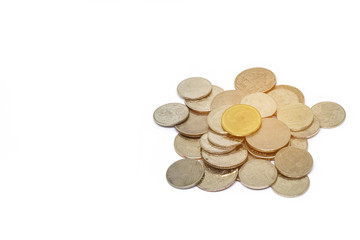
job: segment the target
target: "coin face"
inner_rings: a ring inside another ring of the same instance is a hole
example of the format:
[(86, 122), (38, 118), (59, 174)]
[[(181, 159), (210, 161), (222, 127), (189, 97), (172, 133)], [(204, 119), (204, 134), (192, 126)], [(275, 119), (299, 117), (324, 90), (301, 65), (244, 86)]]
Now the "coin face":
[(216, 133), (212, 131), (209, 131), (208, 134), (208, 138), (209, 142), (217, 146), (227, 148), (231, 147), (235, 147), (239, 146), (243, 142), (244, 138), (240, 137), (233, 137), (229, 135), (221, 135)]
[(293, 131), (300, 131), (305, 129), (310, 126), (313, 121), (314, 114), (313, 113), (309, 107), (301, 103), (295, 103), (293, 104), (285, 105), (278, 109), (277, 114), (277, 118), (283, 122)]
[(240, 105), (235, 105), (230, 107), (225, 110), (222, 116), (221, 120), (221, 124), (224, 130), (228, 133), (234, 136), (239, 137), (247, 136), (253, 133), (258, 130), (262, 122), (260, 113), (253, 107), (248, 105), (242, 104), (238, 104)]
[(230, 105), (224, 105), (212, 110), (209, 114), (207, 118), (207, 122), (210, 129), (219, 134), (226, 135), (227, 135), (227, 133), (223, 128), (221, 124), (221, 120), (223, 113), (226, 109), (230, 107)]
[(192, 159), (182, 159), (173, 163), (168, 169), (166, 173), (166, 177), (169, 184), (174, 187), (176, 188), (185, 189), (193, 187), (198, 184), (201, 180), (204, 174), (204, 167), (202, 163), (200, 161)]
[(191, 112), (190, 110), (188, 119), (184, 122), (180, 124), (175, 126), (176, 130), (183, 135), (189, 137), (200, 137), (200, 136), (208, 131), (207, 116), (207, 114), (203, 114), (192, 111)]
[(276, 82), (276, 78), (274, 74), (274, 73), (267, 69), (263, 68), (251, 68), (242, 72), (236, 77), (235, 82), (235, 89), (243, 89), (250, 93), (259, 92), (266, 92), (273, 88), (275, 86)]
[(250, 94), (244, 90), (230, 90), (219, 93), (215, 96), (211, 104), (211, 110), (218, 108), (225, 105), (233, 105), (240, 104), (243, 97), (247, 95), (248, 94)]
[(320, 127), (325, 128), (332, 128), (337, 126), (341, 124), (345, 119), (346, 114), (344, 109), (338, 104), (333, 102), (322, 102), (315, 104), (311, 109), (314, 114), (318, 119), (320, 123)]
[(266, 94), (261, 92), (257, 92), (248, 95), (243, 98), (241, 102), (243, 104), (249, 105), (257, 109), (259, 112), (262, 118), (271, 116), (276, 112), (277, 106), (277, 105), (273, 98)]
[(270, 96), (275, 100), (278, 109), (286, 105), (300, 102), (299, 97), (292, 91), (286, 88), (278, 86), (275, 86), (272, 90), (267, 93)]
[(244, 147), (240, 146), (240, 147), (229, 153), (223, 154), (221, 155), (211, 154), (203, 150), (202, 151), (201, 153), (204, 161), (209, 165), (215, 168), (220, 169), (230, 169), (235, 168), (240, 166), (246, 161), (247, 157), (247, 151)]
[(174, 147), (176, 152), (181, 156), (185, 158), (194, 159), (201, 159), (201, 154), (200, 139), (198, 138), (190, 138), (183, 136), (179, 133), (175, 138), (174, 143)]
[(275, 157), (275, 165), (279, 172), (283, 175), (287, 177), (294, 178), (300, 178), (306, 176), (311, 170), (313, 165), (313, 161), (312, 157), (309, 152), (305, 150), (290, 146), (291, 147), (286, 147), (278, 151)]
[(202, 149), (209, 153), (214, 154), (222, 154), (230, 152), (234, 150), (236, 148), (234, 147), (227, 147), (227, 148), (216, 146), (209, 142), (208, 137), (208, 133), (206, 133), (202, 135), (200, 139), (200, 145)]
[(307, 128), (301, 131), (295, 131), (297, 132), (291, 131), (291, 135), (296, 138), (310, 138), (314, 136), (319, 132), (320, 128), (320, 123), (315, 115), (314, 114), (314, 118), (312, 124)]
[(208, 96), (198, 100), (194, 100), (186, 99), (185, 102), (186, 106), (195, 111), (202, 112), (210, 112), (211, 108), (210, 107), (213, 100), (215, 96), (224, 91), (223, 89), (217, 86), (214, 85), (213, 84), (211, 93)]
[(183, 122), (188, 118), (189, 114), (189, 109), (184, 105), (180, 103), (169, 103), (164, 105), (163, 105), (156, 109), (154, 112), (153, 116), (154, 120), (158, 125), (168, 127), (174, 126)]
[(289, 142), (289, 146), (291, 146), (295, 147), (305, 150), (309, 149), (308, 148), (308, 143), (307, 139), (303, 139), (297, 138), (292, 137)]
[(179, 96), (185, 99), (190, 99), (194, 100), (203, 98), (207, 96), (211, 93), (212, 89), (212, 84), (207, 79), (199, 77), (192, 77), (186, 79), (179, 83), (177, 89)]
[(297, 88), (293, 86), (287, 85), (279, 85), (275, 87), (286, 89), (291, 91), (296, 94), (300, 103), (304, 103), (305, 101), (305, 99), (303, 93)]
[(278, 194), (285, 197), (294, 197), (299, 196), (306, 192), (309, 187), (310, 183), (309, 177), (307, 176), (298, 179), (288, 178), (279, 174), (277, 179), (273, 185), (272, 184), (272, 189)]

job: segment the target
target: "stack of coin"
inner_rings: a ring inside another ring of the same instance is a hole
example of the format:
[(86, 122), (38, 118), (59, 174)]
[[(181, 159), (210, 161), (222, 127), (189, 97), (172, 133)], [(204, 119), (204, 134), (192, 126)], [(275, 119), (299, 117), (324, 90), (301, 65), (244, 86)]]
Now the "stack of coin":
[(270, 187), (281, 196), (292, 197), (301, 195), (308, 189), (310, 182), (308, 175), (312, 169), (313, 161), (311, 154), (307, 151), (308, 145), (307, 139), (316, 135), (320, 128), (331, 128), (339, 125), (345, 120), (345, 110), (335, 102), (321, 102), (316, 104), (311, 108), (305, 105), (304, 96), (300, 90), (292, 86), (284, 85), (276, 85), (276, 77), (270, 70), (263, 68), (251, 68), (240, 73), (235, 79), (235, 90), (225, 91), (204, 78), (194, 77), (186, 79), (179, 83), (177, 89), (178, 95), (185, 100), (185, 104), (177, 103), (169, 103), (159, 107), (154, 113), (154, 119), (157, 124), (167, 127), (174, 126), (179, 133), (175, 138), (174, 143), (175, 150), (183, 159), (177, 161), (168, 168), (166, 178), (171, 186), (183, 189), (197, 186), (204, 191), (219, 191), (228, 188), (237, 180), (249, 189), (264, 189)]

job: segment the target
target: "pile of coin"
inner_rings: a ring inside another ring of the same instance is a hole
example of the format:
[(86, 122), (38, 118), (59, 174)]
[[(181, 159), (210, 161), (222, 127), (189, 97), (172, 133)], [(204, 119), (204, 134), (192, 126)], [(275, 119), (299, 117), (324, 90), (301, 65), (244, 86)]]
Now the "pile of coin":
[(235, 89), (226, 91), (219, 87), (211, 84), (207, 79), (199, 77), (188, 78), (180, 82), (177, 88), (178, 95), (185, 99), (185, 104), (179, 103), (170, 103), (163, 105), (156, 109), (153, 116), (156, 123), (166, 127), (175, 127), (179, 134), (175, 137), (174, 144), (175, 150), (183, 159), (174, 162), (167, 170), (166, 177), (169, 184), (174, 187), (184, 189), (196, 186), (205, 191), (219, 191), (228, 188), (237, 180), (249, 189), (264, 189), (270, 187), (278, 194), (287, 197), (294, 197), (303, 194), (309, 187), (310, 181), (308, 175), (313, 165), (313, 158), (307, 150), (308, 146), (307, 139), (312, 137), (318, 133), (320, 128), (331, 128), (339, 125), (345, 120), (345, 111), (339, 104), (332, 102), (320, 102), (310, 108), (304, 104), (304, 96), (300, 90), (292, 86), (286, 85), (276, 85), (276, 78), (273, 72), (264, 68), (250, 68), (240, 73), (235, 79)]

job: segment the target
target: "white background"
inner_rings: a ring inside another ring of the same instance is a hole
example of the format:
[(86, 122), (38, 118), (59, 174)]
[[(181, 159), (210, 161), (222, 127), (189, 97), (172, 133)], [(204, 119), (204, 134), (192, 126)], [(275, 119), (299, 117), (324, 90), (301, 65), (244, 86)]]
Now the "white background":
[[(1, 0), (0, 5), (0, 239), (227, 239), (359, 239), (360, 190), (359, 132), (359, 106), (360, 16), (357, 1), (211, 1), (159, 1), (78, 1), (29, 1)], [(311, 185), (306, 195), (293, 199), (282, 198), (269, 189), (258, 191), (249, 190), (237, 182), (224, 192), (208, 193), (195, 188), (188, 190), (174, 189), (167, 184), (165, 174), (169, 165), (180, 158), (173, 149), (174, 129), (162, 128), (153, 123), (152, 114), (157, 107), (168, 102), (182, 102), (176, 91), (177, 84), (187, 77), (202, 76), (226, 90), (233, 89), (234, 77), (244, 69), (257, 66), (269, 68), (276, 74), (278, 83), (296, 86), (304, 93), (308, 106), (327, 100), (338, 102), (345, 108), (348, 117), (339, 128), (321, 130), (317, 136), (309, 140), (309, 150), (314, 159), (314, 167), (310, 175)]]

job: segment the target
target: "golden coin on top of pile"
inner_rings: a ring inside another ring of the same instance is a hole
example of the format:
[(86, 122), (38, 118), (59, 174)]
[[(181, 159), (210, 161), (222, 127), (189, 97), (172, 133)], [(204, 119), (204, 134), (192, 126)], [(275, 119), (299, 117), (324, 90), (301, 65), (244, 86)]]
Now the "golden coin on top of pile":
[(277, 80), (273, 72), (264, 68), (251, 68), (241, 72), (235, 79), (235, 89), (225, 91), (220, 87), (211, 84), (209, 80), (199, 77), (188, 78), (180, 82), (177, 88), (178, 95), (183, 98), (186, 103), (168, 103), (157, 108), (153, 114), (154, 120), (159, 126), (174, 127), (179, 132), (174, 141), (175, 152), (184, 158), (175, 162), (167, 169), (166, 177), (169, 184), (174, 187), (184, 189), (196, 186), (201, 190), (213, 192), (229, 188), (237, 180), (244, 186), (251, 189), (265, 189), (271, 187), (275, 193), (285, 197), (296, 197), (306, 192), (310, 184), (309, 174), (313, 165), (313, 159), (308, 150), (308, 139), (316, 135), (321, 128), (330, 128), (338, 126), (344, 121), (346, 115), (344, 110), (339, 104), (327, 101), (317, 103), (310, 108), (305, 103), (304, 95), (298, 88), (287, 85), (276, 85)]

